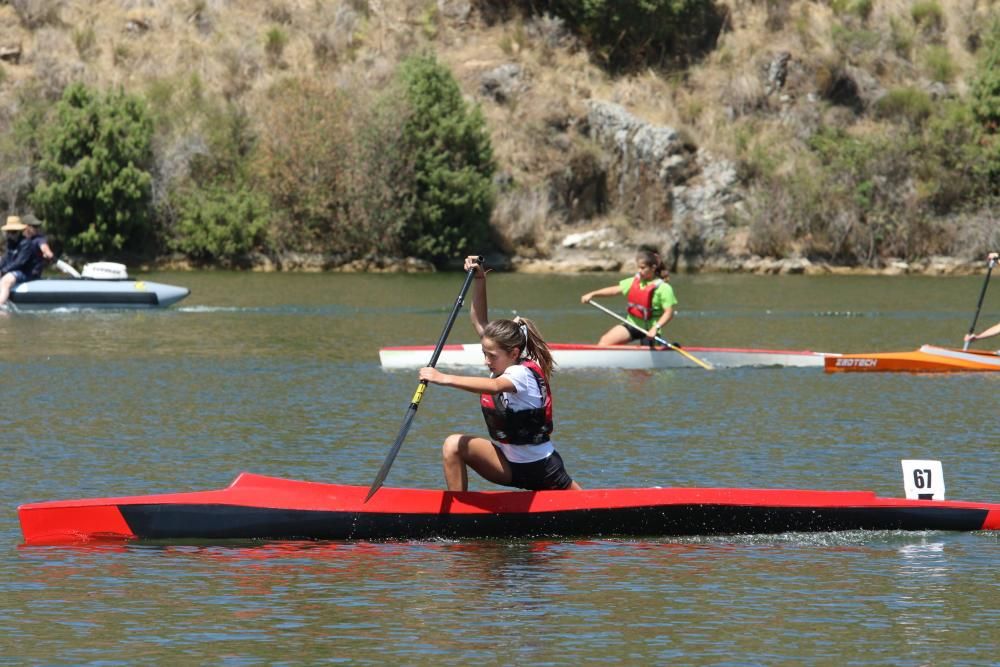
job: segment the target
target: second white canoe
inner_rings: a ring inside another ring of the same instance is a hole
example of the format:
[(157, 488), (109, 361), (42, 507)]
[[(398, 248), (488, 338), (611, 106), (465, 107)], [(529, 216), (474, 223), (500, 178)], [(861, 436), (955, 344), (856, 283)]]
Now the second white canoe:
[[(696, 364), (677, 352), (663, 348), (652, 348), (636, 345), (607, 346), (551, 343), (549, 347), (557, 366), (562, 369), (599, 368), (637, 369), (700, 368)], [(739, 348), (683, 347), (688, 353), (718, 368), (753, 367), (823, 367), (826, 353), (806, 351)], [(380, 348), (379, 354), (382, 367), (389, 369), (415, 369), (428, 365), (435, 347), (429, 346), (400, 346)], [(444, 347), (437, 363), (439, 367), (481, 366), (485, 363), (480, 344), (451, 344)]]

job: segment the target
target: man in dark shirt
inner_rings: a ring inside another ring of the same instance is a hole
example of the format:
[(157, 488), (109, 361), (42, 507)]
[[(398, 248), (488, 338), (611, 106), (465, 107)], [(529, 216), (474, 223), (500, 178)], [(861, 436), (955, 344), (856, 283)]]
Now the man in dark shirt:
[(30, 213), (22, 216), (22, 222), (27, 226), (23, 232), (24, 236), (29, 242), (30, 248), (28, 261), (24, 269), (26, 280), (32, 280), (40, 278), (45, 267), (54, 260), (54, 255), (43, 232), (41, 231), (42, 221)]
[[(6, 234), (7, 249), (0, 266), (0, 306), (4, 306), (9, 298), (10, 292), (17, 284), (40, 277), (43, 268), (52, 255), (44, 236), (36, 230), (34, 225), (29, 228), (19, 216), (8, 216), (6, 222), (0, 229)], [(34, 216), (30, 216), (30, 221), (40, 223)], [(41, 239), (33, 243), (33, 239)]]

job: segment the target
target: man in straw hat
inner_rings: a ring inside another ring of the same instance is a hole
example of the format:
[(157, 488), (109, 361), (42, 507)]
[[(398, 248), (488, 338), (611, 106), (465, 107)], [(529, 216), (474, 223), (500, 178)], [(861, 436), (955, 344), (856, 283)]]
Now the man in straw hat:
[(13, 288), (20, 283), (40, 277), (44, 264), (54, 256), (43, 235), (35, 228), (41, 224), (34, 216), (26, 216), (33, 225), (27, 225), (19, 216), (8, 216), (6, 222), (0, 229), (6, 234), (7, 250), (0, 265), (0, 306), (5, 305)]
[(19, 280), (23, 280), (24, 275), (18, 268), (25, 254), (27, 243), (23, 236), (23, 232), (27, 227), (18, 215), (7, 216), (6, 222), (0, 229), (5, 234), (6, 244), (6, 251), (0, 264), (0, 302), (0, 306), (6, 304), (10, 291)]

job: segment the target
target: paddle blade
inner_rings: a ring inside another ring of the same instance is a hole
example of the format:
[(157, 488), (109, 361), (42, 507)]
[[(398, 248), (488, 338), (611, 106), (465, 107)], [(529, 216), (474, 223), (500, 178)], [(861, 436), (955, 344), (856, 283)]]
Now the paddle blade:
[[(411, 425), (419, 403), (411, 403), (400, 431), (395, 441), (384, 460), (382, 465), (364, 500), (365, 503), (381, 488), (396, 457), (401, 448), (402, 444)], [(427, 385), (421, 384), (421, 388)]]

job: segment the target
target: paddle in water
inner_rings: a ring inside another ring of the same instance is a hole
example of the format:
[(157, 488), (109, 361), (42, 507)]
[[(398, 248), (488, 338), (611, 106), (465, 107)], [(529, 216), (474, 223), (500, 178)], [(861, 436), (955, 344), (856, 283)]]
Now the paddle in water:
[[(968, 332), (969, 336), (975, 334), (975, 329), (990, 278), (991, 272), (997, 261), (993, 255), (990, 255), (987, 272), (979, 297), (973, 320)], [(965, 340), (962, 350), (967, 350), (971, 341)]]
[[(708, 370), (714, 370), (711, 365), (660, 337), (657, 336), (652, 339), (674, 351), (678, 352), (696, 364)], [(627, 326), (645, 334), (646, 332), (632, 322), (592, 300), (589, 304), (601, 310), (620, 321)]]
[[(428, 383), (424, 380), (421, 380), (408, 408), (400, 431), (395, 441), (387, 455), (365, 499), (365, 503), (375, 494), (382, 485), (398, 453), (410, 427)], [(463, 304), (465, 296), (475, 275), (476, 268), (474, 267), (468, 271), (460, 293), (450, 314), (443, 331), (435, 347), (428, 366), (435, 367), (456, 318)], [(479, 257), (476, 264), (482, 264), (483, 258)]]

